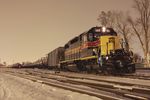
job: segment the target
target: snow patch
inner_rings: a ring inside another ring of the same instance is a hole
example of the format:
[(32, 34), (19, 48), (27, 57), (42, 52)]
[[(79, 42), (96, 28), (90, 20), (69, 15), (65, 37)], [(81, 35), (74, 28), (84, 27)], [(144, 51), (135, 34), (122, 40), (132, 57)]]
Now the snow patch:
[(102, 100), (96, 97), (91, 96), (74, 92), (67, 90), (66, 90), (59, 88), (54, 87), (43, 84), (43, 82), (39, 80), (38, 82), (34, 82), (29, 80), (14, 76), (2, 73), (0, 73), (0, 100)]

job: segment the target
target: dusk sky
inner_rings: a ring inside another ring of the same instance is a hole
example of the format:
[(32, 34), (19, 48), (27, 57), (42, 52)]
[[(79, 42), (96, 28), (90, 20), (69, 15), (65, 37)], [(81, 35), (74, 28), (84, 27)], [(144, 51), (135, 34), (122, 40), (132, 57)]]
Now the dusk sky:
[(97, 18), (101, 11), (115, 10), (120, 11), (120, 10), (126, 12), (126, 11), (130, 11), (132, 15), (132, 10), (133, 1), (131, 0), (0, 0), (0, 47), (1, 45), (0, 54), (1, 62), (5, 61), (9, 64), (17, 62), (28, 61), (34, 61), (41, 57), (45, 56), (47, 53), (56, 48), (60, 46), (63, 46), (67, 41), (92, 27), (95, 26), (99, 25)]

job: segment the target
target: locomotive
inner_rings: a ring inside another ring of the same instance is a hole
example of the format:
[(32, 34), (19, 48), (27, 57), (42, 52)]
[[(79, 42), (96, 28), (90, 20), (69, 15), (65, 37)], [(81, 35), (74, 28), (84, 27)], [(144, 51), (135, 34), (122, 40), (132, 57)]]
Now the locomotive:
[(130, 51), (125, 49), (124, 47), (125, 43), (121, 37), (115, 32), (113, 28), (103, 27), (92, 27), (92, 28), (88, 30), (89, 31), (83, 33), (78, 36), (75, 37), (69, 41), (63, 46), (65, 47), (60, 47), (54, 50), (48, 54), (48, 66), (49, 66), (61, 69), (65, 69), (73, 71), (100, 71), (104, 73), (112, 73), (110, 74), (119, 73), (131, 73), (135, 72), (135, 64), (133, 61), (133, 53)]

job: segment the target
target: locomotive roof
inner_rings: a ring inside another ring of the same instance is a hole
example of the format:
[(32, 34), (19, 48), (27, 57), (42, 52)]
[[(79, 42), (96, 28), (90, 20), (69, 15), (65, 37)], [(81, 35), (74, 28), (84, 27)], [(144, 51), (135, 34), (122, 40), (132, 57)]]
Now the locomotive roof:
[[(93, 27), (89, 29), (89, 30), (82, 33), (77, 36), (76, 36), (68, 41), (65, 45), (69, 44), (73, 39), (77, 38), (82, 35), (92, 32), (94, 32), (96, 28), (97, 29), (101, 29), (101, 31), (103, 27), (95, 26), (97, 27)], [(108, 28), (111, 32), (116, 33), (113, 28), (106, 27), (107, 30)]]

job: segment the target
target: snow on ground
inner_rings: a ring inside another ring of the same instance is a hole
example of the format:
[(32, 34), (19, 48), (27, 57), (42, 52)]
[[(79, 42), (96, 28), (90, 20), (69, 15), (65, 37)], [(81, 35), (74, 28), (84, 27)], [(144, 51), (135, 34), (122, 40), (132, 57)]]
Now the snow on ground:
[(100, 100), (99, 98), (91, 96), (84, 94), (82, 94), (74, 92), (67, 90), (62, 89), (50, 86), (35, 82), (25, 79), (18, 77), (3, 73), (0, 73), (0, 100)]

